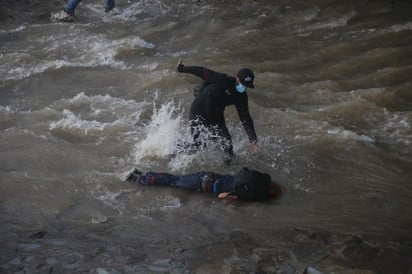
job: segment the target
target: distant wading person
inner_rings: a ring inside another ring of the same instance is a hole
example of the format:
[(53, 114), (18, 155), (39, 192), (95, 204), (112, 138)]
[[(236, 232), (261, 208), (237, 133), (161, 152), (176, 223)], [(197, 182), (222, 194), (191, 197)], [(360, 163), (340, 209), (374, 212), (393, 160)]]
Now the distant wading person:
[[(54, 13), (52, 13), (51, 18), (53, 20), (61, 22), (70, 22), (74, 21), (74, 12), (77, 6), (81, 1), (82, 0), (68, 0), (66, 4), (64, 6), (62, 11)], [(115, 8), (115, 0), (105, 0), (105, 11), (106, 13), (110, 11)]]
[(183, 73), (188, 73), (193, 74), (199, 77), (204, 81), (195, 87), (195, 98), (191, 105), (189, 118), (190, 122), (191, 132), (196, 146), (200, 145), (199, 137), (203, 128), (208, 129), (216, 139), (214, 139), (226, 153), (225, 160), (228, 164), (233, 156), (233, 146), (231, 136), (225, 122), (224, 113), (226, 106), (235, 105), (238, 114), (241, 122), (249, 138), (252, 148), (252, 153), (257, 153), (257, 138), (254, 127), (254, 124), (248, 109), (248, 96), (245, 88), (254, 88), (254, 75), (252, 71), (246, 68), (240, 69), (235, 77), (213, 71), (201, 66), (185, 66), (180, 58), (177, 65), (177, 71)]

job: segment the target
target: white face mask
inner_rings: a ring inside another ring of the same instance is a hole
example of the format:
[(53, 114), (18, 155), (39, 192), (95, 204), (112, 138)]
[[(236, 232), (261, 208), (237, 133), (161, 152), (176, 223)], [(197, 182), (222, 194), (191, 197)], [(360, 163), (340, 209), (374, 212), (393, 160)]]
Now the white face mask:
[(240, 83), (239, 82), (236, 86), (236, 90), (240, 93), (241, 93), (245, 92), (246, 88), (245, 86)]

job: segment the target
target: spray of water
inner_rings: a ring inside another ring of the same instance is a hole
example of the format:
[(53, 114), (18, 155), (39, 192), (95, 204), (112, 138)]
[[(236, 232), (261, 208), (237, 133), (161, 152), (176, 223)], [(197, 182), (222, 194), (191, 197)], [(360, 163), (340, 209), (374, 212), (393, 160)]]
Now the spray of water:
[(157, 109), (155, 102), (153, 106), (153, 114), (149, 123), (142, 128), (143, 134), (142, 139), (137, 142), (132, 153), (134, 156), (135, 162), (138, 166), (145, 158), (167, 158), (175, 149), (177, 140), (184, 138), (183, 128), (182, 124), (183, 114), (179, 105), (176, 106), (172, 100), (168, 102), (164, 103)]

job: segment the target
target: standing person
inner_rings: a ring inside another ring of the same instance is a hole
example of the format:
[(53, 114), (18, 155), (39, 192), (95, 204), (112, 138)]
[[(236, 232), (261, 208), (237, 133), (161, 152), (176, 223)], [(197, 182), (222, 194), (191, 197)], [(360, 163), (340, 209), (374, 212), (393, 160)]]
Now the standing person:
[[(68, 0), (64, 7), (62, 11), (54, 13), (52, 13), (51, 18), (54, 20), (62, 22), (69, 22), (74, 20), (73, 15), (74, 17), (74, 12), (77, 6), (80, 2), (82, 0)], [(115, 8), (115, 0), (105, 0), (105, 11), (106, 13), (110, 11)]]
[(163, 172), (147, 172), (144, 174), (135, 168), (128, 176), (126, 181), (133, 183), (137, 182), (142, 185), (161, 186), (166, 186), (179, 188), (191, 191), (197, 191), (216, 194), (221, 199), (228, 197), (236, 199), (251, 201), (264, 201), (272, 198), (276, 198), (280, 196), (282, 191), (279, 185), (271, 180), (271, 176), (267, 174), (245, 167), (243, 167), (239, 172), (234, 175), (223, 175), (212, 172), (203, 171), (179, 176)]
[(190, 109), (190, 120), (191, 132), (195, 142), (195, 145), (199, 145), (199, 137), (201, 129), (204, 127), (211, 131), (214, 136), (217, 136), (218, 142), (226, 153), (226, 162), (229, 162), (233, 156), (233, 146), (231, 136), (228, 130), (225, 122), (224, 113), (226, 106), (235, 105), (241, 122), (249, 138), (252, 148), (252, 153), (257, 153), (257, 138), (253, 121), (249, 112), (248, 105), (248, 96), (245, 88), (254, 88), (254, 74), (250, 69), (246, 68), (240, 69), (235, 77), (213, 71), (201, 66), (184, 66), (181, 58), (177, 65), (177, 71), (183, 73), (188, 73), (193, 74), (199, 77), (204, 81), (196, 86), (195, 91), (195, 97)]

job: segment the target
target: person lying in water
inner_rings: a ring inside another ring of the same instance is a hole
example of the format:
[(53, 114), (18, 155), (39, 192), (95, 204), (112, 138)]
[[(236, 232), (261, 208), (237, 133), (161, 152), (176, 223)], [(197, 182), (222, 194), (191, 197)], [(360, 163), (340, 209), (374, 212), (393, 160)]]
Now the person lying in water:
[(183, 189), (191, 191), (197, 191), (216, 194), (220, 198), (224, 198), (228, 197), (241, 200), (254, 201), (261, 202), (273, 198), (278, 198), (281, 194), (281, 187), (277, 183), (272, 181), (270, 175), (245, 167), (243, 167), (239, 172), (234, 175), (223, 175), (212, 172), (204, 171), (179, 176), (163, 172), (146, 172), (145, 174), (137, 169), (133, 170), (126, 179), (127, 182), (137, 182), (142, 185), (169, 186)]

